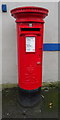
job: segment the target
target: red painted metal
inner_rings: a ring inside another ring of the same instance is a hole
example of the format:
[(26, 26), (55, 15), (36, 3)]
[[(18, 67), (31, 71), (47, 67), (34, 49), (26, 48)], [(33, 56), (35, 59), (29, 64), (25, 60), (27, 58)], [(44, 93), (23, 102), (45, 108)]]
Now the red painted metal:
[[(44, 24), (44, 20), (43, 20), (48, 14), (48, 10), (43, 8), (30, 6), (28, 7), (24, 7), (16, 8), (12, 10), (11, 11), (11, 15), (16, 19), (17, 31), (18, 49), (18, 83), (19, 87), (25, 90), (33, 90), (38, 88), (42, 86), (42, 55), (43, 49), (42, 51), (43, 45), (43, 40)], [(26, 40), (27, 38), (25, 37), (31, 37), (29, 38), (30, 40), (32, 36), (33, 38), (34, 36), (35, 42), (35, 52), (26, 52)], [(32, 26), (29, 26), (29, 23), (32, 23)]]

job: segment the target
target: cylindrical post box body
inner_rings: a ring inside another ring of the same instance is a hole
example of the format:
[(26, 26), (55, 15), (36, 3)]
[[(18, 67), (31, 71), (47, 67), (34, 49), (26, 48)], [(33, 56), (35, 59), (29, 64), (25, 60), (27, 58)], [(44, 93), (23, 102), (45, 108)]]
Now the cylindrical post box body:
[(18, 8), (11, 10), (11, 14), (15, 19), (16, 17), (17, 33), (17, 39), (18, 43), (17, 41), (18, 53), (17, 52), (18, 56), (18, 84), (21, 89), (28, 90), (33, 90), (37, 89), (42, 86), (42, 60), (43, 44), (43, 40), (44, 24), (44, 20), (43, 20), (48, 14), (48, 10), (43, 8), (37, 7), (21, 7), (19, 8)]

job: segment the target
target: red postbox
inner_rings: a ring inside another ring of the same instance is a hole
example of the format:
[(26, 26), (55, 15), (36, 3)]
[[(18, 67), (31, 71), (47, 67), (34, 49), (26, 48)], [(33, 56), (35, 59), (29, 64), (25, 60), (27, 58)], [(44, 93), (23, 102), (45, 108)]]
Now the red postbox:
[(16, 19), (17, 31), (17, 39), (18, 43), (17, 41), (18, 53), (17, 52), (18, 56), (18, 86), (22, 89), (31, 91), (29, 90), (35, 90), (41, 87), (42, 85), (42, 56), (43, 48), (42, 50), (43, 46), (43, 40), (44, 24), (44, 20), (43, 20), (48, 14), (48, 10), (43, 8), (30, 6), (28, 7), (22, 7), (16, 8), (12, 10), (11, 11), (11, 15)]

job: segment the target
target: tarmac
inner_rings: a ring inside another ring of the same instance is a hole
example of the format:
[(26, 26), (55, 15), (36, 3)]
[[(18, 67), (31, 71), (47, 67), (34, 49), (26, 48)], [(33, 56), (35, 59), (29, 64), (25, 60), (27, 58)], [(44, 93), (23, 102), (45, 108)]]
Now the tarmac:
[(16, 117), (16, 120), (18, 119), (25, 118), (23, 119), (27, 118), (25, 119), (31, 118), (31, 119), (32, 120), (32, 118), (37, 118), (37, 119), (40, 118), (40, 119), (43, 118), (53, 118), (52, 120), (55, 118), (58, 118), (58, 102), (59, 104), (58, 99), (58, 87), (44, 87), (39, 91), (35, 93), (28, 93), (22, 92), (17, 88), (19, 87), (16, 87), (12, 88), (7, 88), (3, 90), (2, 91), (2, 120), (9, 118), (7, 119), (9, 120), (13, 118), (15, 119)]

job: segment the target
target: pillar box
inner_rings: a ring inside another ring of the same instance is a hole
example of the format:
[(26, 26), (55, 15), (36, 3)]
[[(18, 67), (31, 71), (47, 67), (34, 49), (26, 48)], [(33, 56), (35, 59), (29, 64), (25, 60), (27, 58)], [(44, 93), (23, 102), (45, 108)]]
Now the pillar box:
[(42, 86), (42, 61), (43, 45), (43, 40), (44, 24), (44, 19), (48, 14), (48, 10), (44, 8), (30, 6), (28, 7), (22, 7), (16, 8), (12, 10), (11, 11), (11, 15), (16, 19), (15, 23), (16, 21), (17, 33), (17, 42), (18, 54), (17, 52), (18, 56), (18, 85), (21, 89), (31, 91), (29, 90), (33, 91), (31, 90), (36, 90)]

